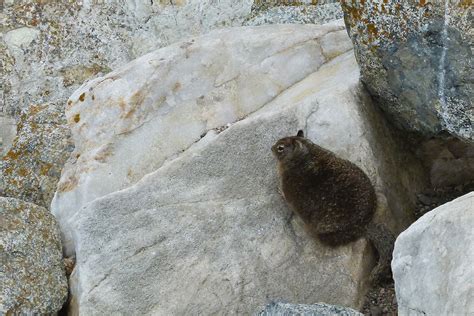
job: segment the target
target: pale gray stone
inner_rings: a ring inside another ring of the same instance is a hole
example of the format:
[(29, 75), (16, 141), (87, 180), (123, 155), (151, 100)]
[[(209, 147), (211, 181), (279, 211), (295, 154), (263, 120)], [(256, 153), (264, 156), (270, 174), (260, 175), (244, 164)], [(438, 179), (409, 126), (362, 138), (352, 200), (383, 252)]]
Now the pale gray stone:
[(396, 240), (392, 265), (397, 300), (400, 315), (469, 315), (474, 314), (474, 206), (474, 191), (439, 207), (425, 214), (400, 235)]
[[(351, 49), (350, 41), (345, 33), (343, 22), (323, 26), (305, 25), (281, 25), (219, 30), (199, 38), (183, 41), (148, 54), (103, 77), (92, 80), (73, 93), (66, 105), (66, 116), (73, 135), (75, 148), (70, 161), (64, 168), (51, 209), (58, 219), (65, 234), (64, 243), (67, 255), (74, 253), (68, 220), (87, 203), (107, 194), (130, 186), (190, 146), (209, 130), (216, 129), (238, 120), (257, 110), (281, 93), (316, 70), (329, 60)], [(329, 41), (335, 36), (341, 39), (337, 46)]]

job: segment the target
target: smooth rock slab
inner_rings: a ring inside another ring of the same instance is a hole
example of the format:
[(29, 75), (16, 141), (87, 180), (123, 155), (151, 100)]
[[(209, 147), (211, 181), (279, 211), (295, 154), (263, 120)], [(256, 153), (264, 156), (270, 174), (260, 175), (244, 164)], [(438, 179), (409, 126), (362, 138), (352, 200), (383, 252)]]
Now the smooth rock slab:
[(396, 239), (392, 268), (399, 311), (399, 315), (470, 315), (474, 313), (474, 191), (439, 207), (427, 213), (413, 224)]
[(16, 314), (45, 314), (54, 313), (60, 310), (67, 297), (68, 287), (62, 257), (59, 228), (52, 214), (45, 208), (13, 198), (6, 198), (0, 197), (0, 256), (1, 260), (0, 281), (0, 312), (7, 315)]
[[(70, 161), (64, 168), (52, 206), (52, 211), (59, 220), (64, 237), (64, 245), (67, 254), (73, 254), (74, 248), (68, 222), (88, 202), (112, 192), (123, 189), (135, 183), (145, 175), (159, 168), (166, 160), (171, 159), (187, 149), (210, 130), (217, 129), (239, 120), (259, 109), (282, 92), (318, 69), (329, 60), (351, 49), (351, 44), (345, 32), (343, 24), (339, 22), (323, 26), (285, 25), (237, 28), (215, 31), (205, 36), (178, 43), (150, 53), (103, 77), (95, 79), (85, 84), (71, 96), (66, 109), (66, 116), (72, 131), (75, 147)], [(340, 38), (337, 46), (325, 38)]]
[[(86, 205), (69, 220), (76, 246), (77, 263), (72, 282), (76, 310), (83, 314), (212, 314), (227, 313), (248, 314), (261, 310), (268, 301), (281, 299), (308, 304), (320, 301), (357, 308), (361, 305), (367, 287), (366, 279), (374, 263), (365, 239), (336, 249), (326, 248), (308, 235), (298, 217), (292, 217), (277, 189), (276, 163), (270, 151), (271, 146), (278, 139), (304, 129), (309, 138), (353, 161), (366, 171), (376, 186), (380, 197), (379, 206), (387, 221), (402, 222), (404, 209), (410, 209), (410, 194), (417, 188), (409, 177), (420, 178), (419, 165), (404, 152), (399, 152), (395, 141), (359, 84), (359, 73), (352, 51), (339, 56), (285, 91), (254, 113), (218, 134), (212, 131), (176, 158), (170, 160), (129, 188), (106, 195)], [(171, 142), (180, 134), (177, 130), (167, 138)], [(136, 151), (129, 151), (131, 157)]]

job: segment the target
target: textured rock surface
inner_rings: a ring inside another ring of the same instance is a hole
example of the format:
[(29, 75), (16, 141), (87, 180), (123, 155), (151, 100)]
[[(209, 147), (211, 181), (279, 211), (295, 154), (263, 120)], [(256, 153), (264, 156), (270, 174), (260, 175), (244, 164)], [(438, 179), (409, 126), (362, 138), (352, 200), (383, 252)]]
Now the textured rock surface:
[(399, 236), (395, 245), (392, 267), (395, 281), (397, 298), (400, 315), (469, 315), (474, 313), (474, 268), (472, 264), (474, 260), (474, 192), (465, 195), (439, 207), (424, 215)]
[(435, 188), (444, 188), (447, 186), (465, 185), (474, 181), (474, 143), (464, 142), (455, 138), (436, 139), (436, 138), (424, 142), (417, 149), (418, 155), (423, 158), (424, 163), (429, 169), (431, 185)]
[[(73, 159), (64, 169), (52, 207), (52, 211), (60, 221), (63, 232), (68, 232), (67, 222), (84, 204), (104, 195), (129, 186), (196, 142), (208, 131), (236, 121), (257, 110), (287, 88), (314, 72), (328, 59), (351, 49), (342, 23), (319, 27), (311, 26), (265, 26), (258, 28), (249, 28), (221, 30), (200, 38), (178, 43), (146, 55), (104, 77), (95, 79), (84, 85), (71, 96), (66, 109), (66, 115), (71, 128), (75, 144)], [(72, 252), (71, 238), (66, 234), (65, 243), (68, 253)], [(334, 46), (332, 39), (342, 38), (338, 45)]]
[(0, 161), (0, 196), (12, 197), (37, 204), (44, 207), (49, 208), (61, 174), (61, 170), (73, 147), (70, 137), (70, 131), (67, 127), (62, 105), (52, 104), (32, 105), (19, 116), (18, 131), (11, 148)]
[(180, 39), (221, 27), (239, 25), (250, 12), (252, 1), (240, 1), (224, 0), (216, 2), (211, 0), (155, 1), (118, 0), (106, 1), (52, 1), (16, 0), (3, 2), (3, 10), (0, 14), (1, 27), (0, 52), (2, 65), (0, 69), (5, 77), (0, 107), (11, 116), (17, 114), (31, 104), (50, 102), (64, 103), (73, 91), (89, 77), (105, 73), (134, 59), (154, 49), (165, 46)]
[(278, 302), (276, 303), (272, 303), (266, 306), (262, 312), (257, 315), (262, 316), (279, 316), (288, 315), (311, 316), (334, 316), (338, 315), (343, 316), (364, 316), (355, 310), (349, 308), (321, 303), (309, 305), (299, 304), (293, 304)]
[(123, 0), (95, 1), (52, 1), (17, 0), (3, 2), (3, 9), (0, 13), (0, 47), (1, 63), (0, 72), (5, 80), (0, 89), (0, 111), (15, 116), (31, 104), (50, 102), (64, 103), (73, 91), (87, 79), (105, 73), (157, 48), (163, 47), (182, 39), (204, 33), (217, 28), (242, 25), (245, 21), (248, 25), (268, 23), (322, 23), (343, 16), (340, 7), (330, 1), (319, 1), (317, 6), (310, 1), (296, 6), (279, 5), (285, 1), (276, 1), (272, 8), (251, 12), (254, 1), (210, 0), (149, 1)]
[[(325, 54), (324, 37), (346, 32), (337, 26), (273, 26), (275, 27), (241, 28), (213, 33), (194, 42), (179, 43), (146, 56), (109, 75), (116, 80), (97, 79), (74, 93), (68, 114), (79, 150), (113, 138), (114, 145), (95, 168), (113, 171), (111, 177), (117, 176), (113, 183), (119, 183), (121, 176), (113, 172), (128, 163), (132, 168), (137, 157), (146, 159), (157, 169), (130, 187), (95, 199), (77, 212), (64, 215), (62, 223), (73, 232), (77, 255), (77, 265), (73, 275), (74, 309), (86, 314), (136, 313), (141, 314), (211, 314), (223, 311), (246, 314), (261, 310), (268, 301), (281, 298), (307, 304), (319, 301), (359, 308), (366, 288), (365, 281), (373, 264), (365, 239), (338, 249), (328, 249), (309, 237), (299, 219), (291, 216), (277, 190), (276, 164), (270, 151), (271, 145), (278, 139), (302, 128), (312, 140), (355, 162), (369, 174), (379, 193), (379, 211), (396, 228), (405, 224), (412, 194), (422, 174), (418, 165), (399, 149), (395, 140), (359, 85), (359, 73), (352, 51), (347, 52), (349, 39), (339, 42), (339, 53), (334, 45), (330, 45), (331, 56), (338, 56), (329, 61)], [(145, 102), (133, 112), (139, 117), (160, 99), (160, 86), (168, 92), (167, 97), (177, 103), (162, 117), (151, 115), (157, 119), (171, 118), (165, 126), (171, 133), (161, 136), (167, 141), (158, 148), (176, 148), (178, 155), (170, 155), (164, 164), (161, 151), (145, 156), (153, 147), (143, 141), (151, 138), (159, 124), (151, 120), (137, 128), (130, 122), (113, 119), (129, 111), (136, 88), (143, 82), (153, 82), (154, 89), (144, 95)], [(215, 74), (193, 62), (193, 72), (180, 73), (169, 68), (166, 77), (154, 73), (156, 59), (163, 53), (187, 51), (190, 60), (207, 48), (205, 63), (219, 67)], [(107, 111), (112, 117), (102, 116), (86, 106), (92, 104), (92, 94), (95, 99), (125, 100), (124, 111), (120, 111), (120, 102), (111, 102)], [(240, 119), (218, 135), (212, 127)], [(124, 79), (134, 73), (140, 73), (143, 79), (135, 83)], [(174, 112), (186, 113), (189, 121), (175, 119)], [(189, 73), (202, 79), (199, 88), (195, 87)], [(179, 92), (168, 91), (175, 85), (175, 78), (180, 78)], [(215, 42), (233, 54), (224, 53), (210, 44)], [(101, 92), (101, 85), (124, 87)], [(305, 69), (305, 75), (296, 78), (293, 71), (300, 73)], [(193, 121), (202, 124), (196, 129), (191, 128)], [(75, 124), (74, 118), (79, 112), (80, 120)], [(196, 100), (204, 101), (194, 108)], [(253, 78), (262, 84), (257, 87)]]
[(36, 205), (11, 198), (0, 197), (0, 256), (2, 264), (0, 276), (0, 312), (5, 315), (22, 314), (44, 314), (57, 312), (62, 306), (67, 296), (67, 282), (63, 267), (59, 228), (54, 218), (49, 211)]
[(358, 62), (361, 67), (362, 78), (373, 95), (380, 97), (380, 104), (398, 125), (410, 131), (415, 131), (430, 136), (439, 134), (443, 131), (470, 141), (474, 140), (474, 108), (471, 102), (474, 96), (473, 67), (473, 7), (471, 1), (440, 1), (436, 2), (418, 1), (378, 1), (341, 1), (345, 16), (346, 23), (355, 46)]
[(320, 24), (325, 23), (342, 18), (343, 14), (339, 2), (336, 0), (334, 1), (317, 1), (317, 4), (312, 4), (309, 0), (307, 4), (301, 2), (295, 5), (287, 1), (274, 1), (274, 4), (270, 1), (260, 1), (258, 4), (254, 2), (250, 16), (247, 19), (243, 25), (283, 24), (286, 23), (309, 24), (307, 23)]

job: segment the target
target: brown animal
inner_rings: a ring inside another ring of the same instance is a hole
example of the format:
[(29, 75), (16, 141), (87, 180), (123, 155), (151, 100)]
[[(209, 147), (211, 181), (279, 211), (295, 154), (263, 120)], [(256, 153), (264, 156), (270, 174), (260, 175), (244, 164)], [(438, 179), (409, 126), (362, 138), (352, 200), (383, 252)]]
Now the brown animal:
[(304, 137), (301, 129), (296, 136), (286, 137), (277, 141), (272, 150), (278, 161), (278, 171), (280, 178), (280, 188), (285, 200), (293, 211), (302, 218), (308, 229), (323, 243), (331, 247), (335, 247), (349, 243), (365, 236), (372, 242), (379, 255), (378, 265), (372, 270), (371, 281), (378, 282), (390, 275), (390, 264), (394, 241), (394, 237), (383, 225), (372, 223), (372, 219), (376, 209), (376, 195), (370, 180), (362, 170), (350, 161), (338, 157), (333, 153), (313, 143)]

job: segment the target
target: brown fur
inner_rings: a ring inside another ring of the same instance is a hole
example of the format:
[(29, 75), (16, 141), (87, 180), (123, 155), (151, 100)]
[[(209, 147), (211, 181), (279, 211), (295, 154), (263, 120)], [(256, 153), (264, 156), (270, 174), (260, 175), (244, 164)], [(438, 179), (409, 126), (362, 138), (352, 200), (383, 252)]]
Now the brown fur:
[[(371, 224), (372, 219), (376, 209), (376, 195), (370, 180), (362, 170), (350, 161), (338, 157), (333, 153), (315, 144), (303, 137), (303, 132), (299, 131), (297, 136), (281, 138), (271, 149), (278, 160), (278, 170), (281, 183), (281, 190), (287, 203), (294, 212), (301, 217), (309, 229), (322, 243), (332, 247), (343, 245), (356, 240), (363, 236), (377, 238), (377, 240), (372, 242), (379, 254), (379, 263), (374, 271), (386, 271), (387, 263), (390, 268), (391, 253), (390, 249), (393, 249), (393, 240), (378, 226)], [(370, 278), (374, 280), (380, 279), (378, 272)], [(388, 240), (380, 241), (381, 237)]]

